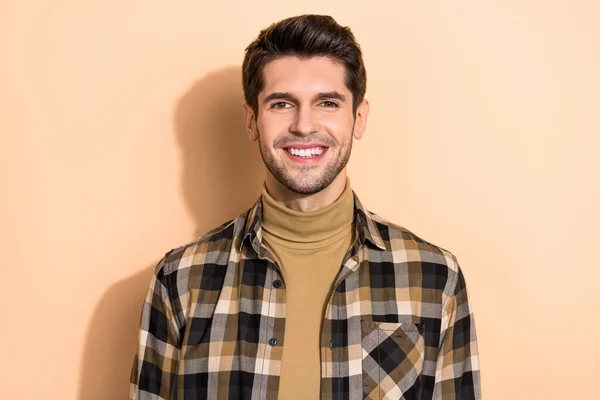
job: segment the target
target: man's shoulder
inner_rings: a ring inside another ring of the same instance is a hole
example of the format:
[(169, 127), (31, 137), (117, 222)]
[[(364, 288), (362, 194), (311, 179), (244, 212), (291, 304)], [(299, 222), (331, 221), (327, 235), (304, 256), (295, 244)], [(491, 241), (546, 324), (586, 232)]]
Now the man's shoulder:
[(392, 252), (394, 261), (400, 263), (418, 261), (422, 263), (432, 263), (444, 265), (455, 272), (459, 269), (457, 258), (452, 252), (423, 238), (404, 226), (392, 222), (370, 211), (369, 215), (374, 224), (388, 251)]
[(172, 249), (165, 254), (158, 267), (165, 274), (170, 274), (184, 268), (194, 266), (200, 266), (206, 264), (226, 264), (229, 259), (232, 246), (241, 239), (241, 233), (244, 228), (249, 210), (243, 213), (243, 214), (216, 227), (210, 230), (195, 240), (180, 246)]

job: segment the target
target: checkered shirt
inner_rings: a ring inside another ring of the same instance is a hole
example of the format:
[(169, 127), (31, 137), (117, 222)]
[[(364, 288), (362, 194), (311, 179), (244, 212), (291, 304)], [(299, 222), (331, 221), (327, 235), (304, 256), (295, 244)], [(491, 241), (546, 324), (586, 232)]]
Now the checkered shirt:
[[(464, 277), (455, 256), (448, 251), (425, 241), (406, 229), (388, 222), (366, 210), (354, 193), (356, 241), (345, 256), (324, 310), (320, 340), (321, 370), (321, 400), (402, 399), (468, 400), (481, 398), (478, 354), (474, 322), (468, 301)], [(138, 348), (131, 373), (130, 400), (260, 399), (277, 399), (282, 351), (285, 346), (286, 288), (284, 279), (272, 255), (262, 243), (261, 225), (262, 203), (260, 197), (254, 206), (239, 217), (206, 234), (197, 241), (168, 252), (158, 265), (143, 306)]]

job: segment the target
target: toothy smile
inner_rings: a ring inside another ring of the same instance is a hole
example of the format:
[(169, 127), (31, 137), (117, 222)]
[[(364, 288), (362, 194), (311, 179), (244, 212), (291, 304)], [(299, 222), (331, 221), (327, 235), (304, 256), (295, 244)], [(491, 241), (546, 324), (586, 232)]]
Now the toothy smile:
[(292, 155), (307, 158), (318, 156), (322, 154), (325, 149), (326, 148), (320, 147), (317, 147), (313, 148), (300, 149), (290, 148), (286, 148), (285, 150)]

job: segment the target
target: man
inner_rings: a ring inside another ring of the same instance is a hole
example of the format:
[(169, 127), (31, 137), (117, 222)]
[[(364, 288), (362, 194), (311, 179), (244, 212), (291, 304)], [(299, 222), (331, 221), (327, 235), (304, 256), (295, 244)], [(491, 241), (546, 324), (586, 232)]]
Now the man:
[(463, 275), (454, 255), (367, 211), (351, 189), (346, 170), (353, 139), (361, 139), (366, 127), (370, 104), (365, 100), (366, 78), (361, 52), (350, 30), (326, 16), (306, 15), (283, 20), (262, 31), (246, 50), (243, 66), (244, 112), (248, 136), (257, 143), (268, 171), (261, 196), (254, 206), (240, 217), (210, 232), (197, 241), (171, 251), (160, 261), (143, 308), (139, 347), (132, 371), (130, 399), (480, 399), (477, 344)]

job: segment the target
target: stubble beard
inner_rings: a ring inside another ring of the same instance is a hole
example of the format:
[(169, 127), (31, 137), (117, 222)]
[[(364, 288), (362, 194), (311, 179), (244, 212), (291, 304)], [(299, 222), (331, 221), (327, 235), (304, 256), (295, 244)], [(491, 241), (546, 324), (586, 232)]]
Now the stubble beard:
[(352, 135), (346, 147), (341, 149), (341, 153), (338, 158), (333, 160), (328, 164), (324, 166), (324, 171), (317, 176), (311, 176), (309, 171), (320, 167), (316, 166), (309, 166), (299, 167), (299, 176), (295, 178), (291, 176), (282, 162), (278, 162), (269, 151), (267, 147), (263, 142), (261, 138), (260, 132), (258, 132), (258, 140), (261, 156), (266, 167), (279, 183), (292, 192), (304, 195), (312, 195), (320, 192), (329, 186), (346, 166), (350, 157), (353, 141)]

